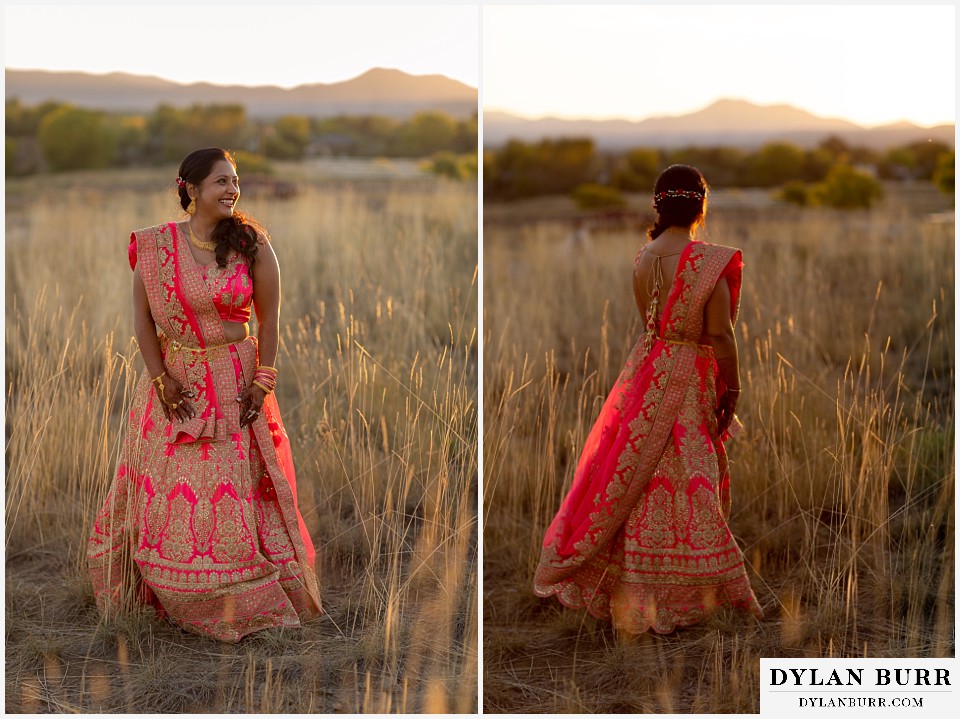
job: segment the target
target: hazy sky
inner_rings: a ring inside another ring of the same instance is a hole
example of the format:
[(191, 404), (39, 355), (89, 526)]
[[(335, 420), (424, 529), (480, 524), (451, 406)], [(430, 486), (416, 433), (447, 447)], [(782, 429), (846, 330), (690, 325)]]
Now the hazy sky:
[(485, 6), (483, 16), (483, 109), (505, 110), (532, 117), (548, 115), (571, 118), (620, 117), (630, 119), (689, 113), (722, 98), (743, 99), (764, 105), (787, 103), (824, 117), (840, 117), (868, 126), (907, 120), (924, 126), (955, 122), (955, 10), (953, 4), (936, 6), (879, 6), (649, 5), (593, 6)]
[(79, 70), (97, 73), (116, 71), (155, 76), (180, 82), (205, 81), (220, 84), (295, 86), (299, 84), (348, 80), (375, 66), (399, 69), (411, 74), (441, 74), (477, 87), (479, 69), (479, 5), (250, 5), (224, 2), (180, 5), (58, 5), (46, 4), (5, 6), (5, 67), (24, 69)]

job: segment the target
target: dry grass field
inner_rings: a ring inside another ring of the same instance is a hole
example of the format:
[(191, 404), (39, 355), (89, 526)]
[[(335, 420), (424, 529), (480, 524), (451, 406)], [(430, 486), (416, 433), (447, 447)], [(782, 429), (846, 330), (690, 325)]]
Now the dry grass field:
[(747, 429), (730, 443), (733, 507), (730, 526), (745, 554), (764, 620), (720, 612), (707, 624), (666, 635), (618, 636), (604, 622), (533, 595), (531, 583), (543, 534), (569, 485), (582, 443), (641, 326), (630, 288), (631, 262), (643, 239), (636, 231), (594, 230), (589, 252), (567, 245), (572, 223), (554, 218), (574, 213), (560, 201), (484, 207), (484, 603), (483, 703), (485, 712), (607, 712), (758, 713), (760, 657), (931, 657), (954, 656), (954, 225), (929, 213), (951, 209), (949, 200), (922, 186), (909, 197), (892, 188), (885, 206), (861, 213), (751, 206), (733, 194), (715, 193), (705, 240), (742, 247), (745, 261), (741, 321), (738, 327), (744, 388), (738, 413)]
[(454, 184), (427, 177), (313, 178), (290, 166), (280, 176), (300, 190), (292, 199), (271, 198), (268, 184), (244, 193), (240, 204), (269, 227), (280, 262), (283, 285), (278, 397), (297, 466), (300, 508), (316, 545), (325, 616), (295, 631), (269, 630), (230, 646), (183, 633), (146, 611), (104, 622), (96, 611), (85, 569), (86, 536), (114, 472), (124, 408), (142, 365), (132, 338), (131, 281), (125, 252), (130, 230), (178, 217), (171, 188), (176, 168), (50, 176), (7, 183), (6, 282), (6, 619), (6, 710), (10, 712), (319, 712), (376, 713), (477, 710), (477, 329), (476, 184)]

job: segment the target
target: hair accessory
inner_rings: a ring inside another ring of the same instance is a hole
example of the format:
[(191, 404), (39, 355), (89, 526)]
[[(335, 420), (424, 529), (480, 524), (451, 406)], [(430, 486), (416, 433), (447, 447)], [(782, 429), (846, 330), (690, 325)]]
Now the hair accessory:
[(179, 175), (176, 179), (176, 184), (177, 182), (178, 187), (182, 188), (185, 187), (185, 182)]
[(668, 190), (656, 194), (654, 198), (655, 205), (666, 198), (684, 198), (701, 200), (705, 199), (703, 193), (697, 191), (677, 190)]

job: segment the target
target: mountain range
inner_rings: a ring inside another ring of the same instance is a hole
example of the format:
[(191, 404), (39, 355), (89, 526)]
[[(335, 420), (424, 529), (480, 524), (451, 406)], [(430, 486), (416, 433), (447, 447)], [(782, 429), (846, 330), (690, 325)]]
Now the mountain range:
[(96, 75), (87, 73), (5, 69), (5, 96), (7, 100), (16, 98), (28, 106), (51, 100), (70, 103), (80, 107), (118, 112), (143, 113), (153, 111), (161, 103), (182, 107), (198, 104), (242, 104), (252, 118), (270, 119), (289, 114), (326, 117), (343, 114), (356, 115), (381, 115), (403, 119), (423, 110), (440, 110), (459, 118), (469, 117), (477, 111), (478, 89), (441, 75), (411, 75), (396, 69), (374, 68), (359, 76), (343, 82), (307, 84), (288, 89), (272, 86), (245, 86), (204, 83), (182, 84), (155, 77), (118, 73)]
[(484, 146), (494, 149), (513, 139), (530, 142), (549, 137), (592, 137), (599, 149), (616, 150), (640, 146), (671, 148), (694, 145), (707, 146), (725, 145), (752, 149), (771, 141), (789, 141), (804, 147), (813, 147), (829, 136), (837, 136), (849, 144), (880, 149), (930, 139), (953, 146), (955, 142), (955, 125), (948, 125), (926, 128), (904, 122), (873, 128), (865, 128), (847, 120), (820, 117), (787, 104), (763, 106), (740, 100), (719, 100), (700, 110), (686, 115), (654, 117), (639, 121), (615, 119), (605, 120), (575, 120), (555, 118), (528, 119), (498, 111), (485, 111), (483, 118)]

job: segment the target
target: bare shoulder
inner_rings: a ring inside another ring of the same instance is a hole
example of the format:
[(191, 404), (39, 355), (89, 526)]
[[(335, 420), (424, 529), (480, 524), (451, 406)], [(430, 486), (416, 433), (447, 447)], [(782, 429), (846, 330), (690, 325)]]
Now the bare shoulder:
[(269, 237), (263, 233), (259, 233), (257, 248), (256, 260), (253, 264), (252, 269), (255, 278), (275, 275), (279, 273), (279, 265), (277, 257)]

